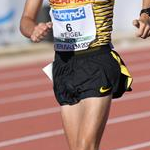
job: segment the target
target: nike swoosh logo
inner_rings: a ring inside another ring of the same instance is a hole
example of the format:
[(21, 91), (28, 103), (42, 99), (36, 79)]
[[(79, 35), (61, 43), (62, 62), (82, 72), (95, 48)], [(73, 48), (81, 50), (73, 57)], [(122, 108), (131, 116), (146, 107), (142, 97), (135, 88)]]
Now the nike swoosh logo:
[(104, 93), (110, 90), (111, 88), (112, 87), (108, 88), (101, 87), (100, 90), (101, 93)]

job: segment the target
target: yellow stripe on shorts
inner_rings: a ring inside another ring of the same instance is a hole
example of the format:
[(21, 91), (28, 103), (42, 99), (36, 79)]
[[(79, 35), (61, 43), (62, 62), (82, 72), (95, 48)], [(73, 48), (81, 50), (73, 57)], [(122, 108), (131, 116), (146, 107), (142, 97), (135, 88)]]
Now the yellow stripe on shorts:
[(133, 80), (127, 68), (123, 63), (122, 65), (121, 58), (120, 57), (116, 55), (112, 50), (111, 53), (114, 58), (118, 63), (120, 67), (121, 71), (121, 73), (125, 75), (126, 77), (127, 75), (127, 90), (129, 88)]

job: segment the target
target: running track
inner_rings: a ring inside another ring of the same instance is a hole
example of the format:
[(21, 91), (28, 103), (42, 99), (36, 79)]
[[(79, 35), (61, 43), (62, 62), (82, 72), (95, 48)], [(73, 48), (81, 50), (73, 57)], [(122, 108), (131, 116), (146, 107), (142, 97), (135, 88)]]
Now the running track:
[[(0, 136), (0, 150), (69, 150), (63, 133), (59, 107), (55, 100), (52, 89), (52, 84), (42, 71), (42, 68), (49, 62), (43, 61), (43, 62), (14, 67), (4, 68), (6, 69), (0, 69)], [(129, 51), (119, 52), (126, 63), (134, 79), (133, 88), (133, 92), (125, 94), (122, 98), (113, 100), (110, 115), (101, 145), (102, 150), (150, 150), (150, 47), (136, 51)]]

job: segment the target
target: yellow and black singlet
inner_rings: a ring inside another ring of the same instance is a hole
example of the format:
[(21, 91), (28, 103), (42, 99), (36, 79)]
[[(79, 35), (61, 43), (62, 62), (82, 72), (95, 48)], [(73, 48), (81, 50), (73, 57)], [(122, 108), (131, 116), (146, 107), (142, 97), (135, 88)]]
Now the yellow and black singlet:
[(113, 16), (113, 14), (114, 0), (50, 0), (50, 6), (55, 9), (64, 9), (74, 8), (79, 6), (83, 6), (87, 4), (92, 4), (92, 9), (94, 17), (96, 31), (96, 35), (94, 40), (89, 44), (89, 47), (93, 47), (103, 45), (110, 43), (111, 39), (111, 35), (113, 20), (112, 22)]
[[(103, 45), (107, 45), (112, 42), (111, 41), (111, 36), (113, 20), (113, 14), (114, 0), (50, 0), (50, 4), (51, 8), (50, 14), (52, 19), (53, 24), (54, 42), (54, 47), (55, 51), (72, 51), (89, 50), (96, 49), (95, 47)], [(121, 75), (125, 81), (119, 83), (121, 84), (125, 84), (123, 90), (130, 90), (130, 86), (132, 82), (132, 78), (129, 72), (124, 63), (118, 54), (111, 50), (111, 54), (113, 58), (117, 61), (120, 68)], [(84, 54), (85, 51), (80, 51)]]

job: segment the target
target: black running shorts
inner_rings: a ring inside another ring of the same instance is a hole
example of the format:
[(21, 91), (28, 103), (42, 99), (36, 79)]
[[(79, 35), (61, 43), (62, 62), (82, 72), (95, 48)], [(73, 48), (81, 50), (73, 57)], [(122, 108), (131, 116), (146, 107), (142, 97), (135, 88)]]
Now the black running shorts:
[(120, 98), (125, 91), (131, 91), (131, 86), (132, 79), (125, 65), (120, 57), (116, 52), (111, 49), (109, 45), (105, 45), (103, 46), (97, 47), (90, 50), (75, 52), (61, 52), (55, 51), (55, 59), (53, 63), (53, 86), (55, 95), (57, 100), (60, 105), (72, 105), (78, 103), (80, 100), (91, 97), (102, 97), (111, 94), (113, 95), (113, 98)]

